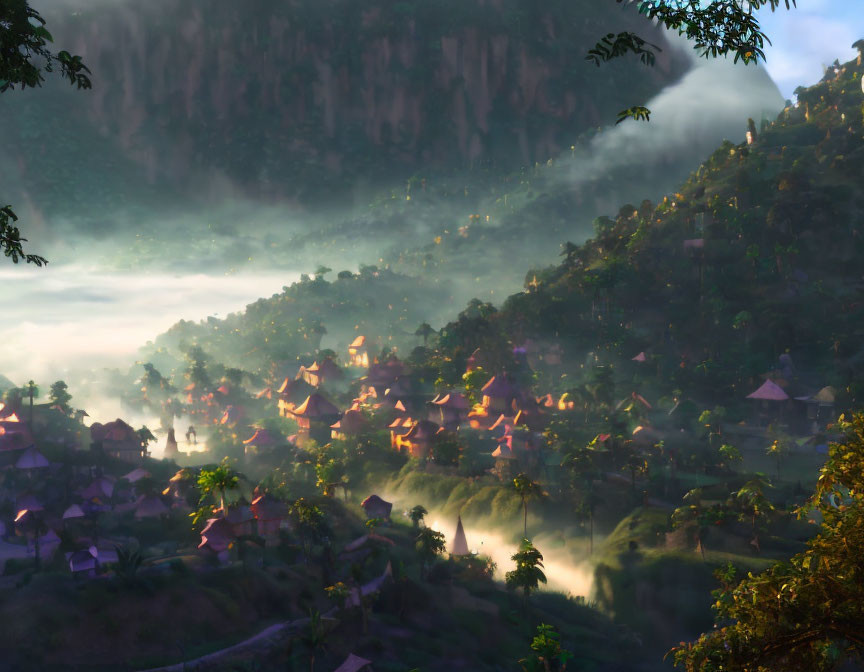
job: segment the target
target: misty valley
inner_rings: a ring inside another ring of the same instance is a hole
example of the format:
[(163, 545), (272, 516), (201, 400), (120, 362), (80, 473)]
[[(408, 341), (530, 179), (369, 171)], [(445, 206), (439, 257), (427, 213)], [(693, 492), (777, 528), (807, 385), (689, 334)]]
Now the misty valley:
[(841, 25), (836, 10), (777, 2), (622, 0), (255, 0), (248, 3), (104, 0), (0, 0), (0, 277), (5, 291), (0, 354), (0, 670), (29, 671), (620, 672), (856, 672), (864, 650), (864, 219), (864, 39), (838, 45), (820, 79), (785, 83), (794, 69), (781, 28), (801, 11)]

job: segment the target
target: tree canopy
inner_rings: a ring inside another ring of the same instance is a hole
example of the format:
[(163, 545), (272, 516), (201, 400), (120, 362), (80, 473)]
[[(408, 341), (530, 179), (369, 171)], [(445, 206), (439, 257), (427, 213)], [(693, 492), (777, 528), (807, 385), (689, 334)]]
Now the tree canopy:
[[(773, 11), (785, 4), (786, 10), (796, 6), (796, 0), (752, 0), (748, 3), (737, 0), (638, 0), (616, 0), (619, 4), (636, 6), (640, 14), (687, 38), (701, 57), (710, 58), (732, 55), (735, 62), (754, 63), (765, 59), (764, 46), (771, 41), (763, 31), (755, 12), (766, 6)], [(645, 66), (653, 66), (660, 48), (631, 31), (609, 33), (599, 40), (585, 58), (598, 66), (629, 54), (636, 55)], [(642, 106), (634, 106), (619, 112), (616, 124), (628, 119), (650, 121), (650, 110)]]
[(839, 424), (845, 435), (844, 441), (830, 444), (828, 460), (821, 471), (816, 490), (799, 515), (818, 512), (822, 519), (820, 533), (807, 542), (807, 549), (757, 575), (750, 574), (736, 586), (734, 568), (730, 567), (717, 573), (723, 587), (714, 593), (717, 627), (693, 643), (683, 643), (671, 652), (677, 666), (689, 672), (776, 672), (793, 669), (829, 671), (839, 669), (846, 661), (861, 662), (864, 646), (864, 564), (860, 550), (864, 542), (864, 414), (857, 413), (848, 421), (841, 416)]

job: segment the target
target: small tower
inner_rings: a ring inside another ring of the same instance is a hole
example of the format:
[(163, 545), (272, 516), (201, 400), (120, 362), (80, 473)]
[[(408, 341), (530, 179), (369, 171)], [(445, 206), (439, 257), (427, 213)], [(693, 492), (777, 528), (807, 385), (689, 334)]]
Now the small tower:
[(176, 440), (174, 428), (169, 429), (165, 447), (163, 455), (163, 459), (176, 459), (179, 454), (178, 444)]
[(451, 547), (451, 556), (462, 556), (469, 555), (470, 553), (460, 515), (457, 521), (457, 526), (454, 538)]

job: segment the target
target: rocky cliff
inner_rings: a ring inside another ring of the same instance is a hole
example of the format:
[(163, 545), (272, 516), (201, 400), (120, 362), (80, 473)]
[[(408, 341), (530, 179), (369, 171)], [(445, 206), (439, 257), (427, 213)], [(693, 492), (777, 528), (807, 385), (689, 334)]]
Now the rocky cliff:
[[(642, 102), (685, 71), (686, 63), (675, 51), (663, 50), (654, 69), (629, 61), (598, 69), (583, 59), (589, 46), (606, 32), (635, 27), (658, 44), (665, 40), (637, 15), (602, 0), (435, 0), (376, 0), (360, 3), (353, 0), (215, 0), (206, 4), (167, 0), (87, 4), (79, 1), (41, 6), (58, 44), (83, 55), (93, 73), (94, 91), (83, 93), (53, 87), (22, 116), (17, 102), (1, 101), (0, 118), (13, 130), (11, 146), (21, 171), (37, 181), (52, 170), (32, 147), (33, 132), (62, 155), (64, 144), (45, 132), (57, 118), (38, 120), (51, 109), (63, 111), (63, 124), (78, 124), (77, 139), (93, 133), (90, 151), (104, 157), (96, 165), (132, 162), (146, 182), (169, 181), (183, 191), (220, 178), (248, 195), (313, 200), (347, 191), (362, 175), (365, 181), (442, 167), (497, 164), (511, 167), (545, 160), (573, 142), (582, 131), (610, 122), (619, 108)], [(84, 180), (85, 170), (69, 177)]]

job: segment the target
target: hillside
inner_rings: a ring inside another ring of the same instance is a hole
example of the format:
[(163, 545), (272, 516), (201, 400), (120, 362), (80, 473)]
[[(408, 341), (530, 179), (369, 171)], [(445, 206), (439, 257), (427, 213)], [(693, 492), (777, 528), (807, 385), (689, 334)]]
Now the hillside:
[(864, 169), (861, 68), (853, 61), (828, 74), (822, 82), (800, 92), (799, 104), (786, 108), (774, 122), (757, 131), (753, 145), (725, 143), (670, 197), (657, 204), (624, 205), (615, 217), (597, 218), (594, 237), (583, 245), (567, 244), (561, 264), (527, 274), (525, 292), (510, 297), (500, 312), (489, 315), (486, 332), (463, 329), (458, 322), (447, 326), (449, 354), (460, 364), (477, 347), (487, 347), (489, 329), (501, 333), (500, 342), (559, 340), (565, 351), (565, 371), (577, 370), (583, 362), (614, 364), (627, 379), (633, 374), (632, 358), (644, 350), (650, 363), (638, 376), (651, 391), (666, 395), (677, 389), (716, 403), (739, 402), (761, 382), (760, 375), (778, 368), (780, 354), (791, 355), (797, 389), (817, 389), (830, 384), (843, 391), (844, 401), (852, 405), (861, 399), (861, 275), (857, 260), (864, 251), (860, 225), (864, 202), (859, 187)]

